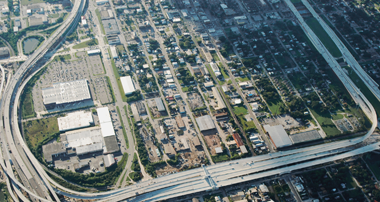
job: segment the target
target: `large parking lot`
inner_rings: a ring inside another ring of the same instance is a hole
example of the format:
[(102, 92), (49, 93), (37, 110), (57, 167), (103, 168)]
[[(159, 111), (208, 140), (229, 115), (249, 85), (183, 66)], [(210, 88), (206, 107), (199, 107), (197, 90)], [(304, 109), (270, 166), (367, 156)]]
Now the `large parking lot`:
[[(64, 61), (66, 62), (56, 61), (49, 64), (46, 70), (39, 79), (33, 89), (33, 100), (35, 111), (38, 113), (46, 113), (46, 110), (43, 104), (42, 97), (42, 88), (48, 87), (54, 83), (58, 83), (83, 79), (87, 79), (89, 83), (89, 87), (93, 102), (87, 102), (80, 105), (76, 105), (75, 108), (89, 106), (94, 105), (94, 103), (99, 102), (102, 104), (112, 103), (112, 98), (108, 84), (107, 79), (104, 75), (104, 70), (103, 65), (101, 59), (99, 55), (89, 56), (73, 61)], [(55, 109), (48, 111), (56, 111)]]

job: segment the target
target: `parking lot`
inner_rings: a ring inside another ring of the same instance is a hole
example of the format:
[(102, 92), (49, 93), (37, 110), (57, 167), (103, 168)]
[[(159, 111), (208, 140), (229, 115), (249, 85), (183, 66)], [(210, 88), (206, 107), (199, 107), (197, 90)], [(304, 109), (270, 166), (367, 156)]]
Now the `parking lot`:
[[(66, 62), (56, 61), (49, 64), (46, 70), (39, 79), (33, 89), (33, 100), (35, 111), (38, 113), (47, 113), (47, 112), (43, 104), (42, 95), (42, 88), (48, 87), (54, 83), (58, 83), (72, 81), (76, 80), (87, 79), (89, 83), (89, 87), (92, 98), (93, 101), (83, 102), (75, 106), (69, 107), (65, 110), (73, 109), (81, 107), (91, 106), (94, 105), (94, 102), (98, 101), (102, 104), (104, 104), (112, 102), (112, 98), (108, 84), (105, 76), (101, 75), (104, 73), (103, 65), (101, 59), (99, 55), (93, 56), (87, 56), (81, 59), (78, 59), (74, 61), (64, 61)], [(49, 112), (61, 110), (63, 109), (52, 109), (54, 110), (49, 110)]]

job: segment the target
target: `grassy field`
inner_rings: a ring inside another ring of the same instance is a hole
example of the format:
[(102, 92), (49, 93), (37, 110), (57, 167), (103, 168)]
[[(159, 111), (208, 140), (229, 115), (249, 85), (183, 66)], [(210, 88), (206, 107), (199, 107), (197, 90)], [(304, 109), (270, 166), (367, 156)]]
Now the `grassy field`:
[(380, 180), (380, 154), (368, 153), (363, 156), (364, 161), (366, 162), (368, 166), (374, 174), (377, 179)]
[(77, 49), (84, 48), (94, 45), (98, 45), (98, 41), (97, 39), (93, 39), (91, 40), (77, 44), (78, 45), (73, 46), (73, 49)]
[(272, 102), (268, 103), (268, 106), (270, 110), (273, 114), (274, 115), (279, 115), (281, 114), (280, 110), (280, 106), (283, 106), (285, 109), (285, 107), (284, 103), (280, 100), (275, 101), (277, 102)]
[(250, 79), (247, 77), (241, 77), (243, 78), (238, 78), (238, 81), (241, 82), (249, 81)]
[(340, 135), (341, 133), (336, 127), (332, 121), (331, 119), (331, 115), (328, 112), (323, 114), (319, 113), (314, 110), (310, 108), (310, 110), (319, 123), (326, 134), (326, 135), (331, 137), (334, 136)]
[(333, 114), (332, 116), (333, 120), (336, 120), (343, 119), (343, 115), (341, 114)]
[(40, 119), (28, 121), (23, 123), (24, 129), (24, 134), (26, 139), (28, 139), (31, 144), (32, 147), (36, 147), (39, 143), (53, 135), (57, 133), (59, 133), (58, 122), (56, 117), (50, 117), (48, 118)]
[(99, 10), (97, 8), (96, 10), (96, 14), (98, 18), (101, 28), (102, 34), (105, 34), (104, 26), (103, 26), (101, 18), (101, 14)]
[(306, 22), (310, 27), (313, 31), (318, 37), (329, 51), (334, 57), (340, 57), (343, 55), (330, 37), (320, 24), (315, 18), (310, 18), (306, 20)]
[(378, 117), (380, 114), (380, 103), (379, 101), (368, 88), (365, 84), (360, 78), (352, 69), (348, 69), (349, 75), (349, 76), (356, 85), (366, 97), (371, 103), (375, 109), (377, 113)]
[(212, 58), (213, 56), (214, 61), (219, 61), (220, 60), (216, 52), (212, 53), (211, 52)]
[(42, 3), (46, 2), (43, 0), (21, 0), (21, 5), (26, 5), (31, 4)]
[(59, 13), (55, 13), (53, 14), (49, 14), (48, 17), (51, 18), (56, 18), (60, 17), (60, 14)]
[(32, 89), (28, 88), (26, 88), (22, 96), (22, 104), (21, 108), (22, 118), (24, 119), (31, 118), (36, 116), (36, 114), (34, 110), (34, 106), (32, 96)]
[(237, 106), (233, 108), (234, 113), (238, 116), (240, 115), (244, 115), (248, 114), (248, 112), (246, 108), (241, 106)]
[(7, 187), (6, 183), (2, 182), (0, 184), (0, 200), (1, 202), (5, 201), (3, 202), (7, 201), (11, 201), (11, 197), (7, 188)]

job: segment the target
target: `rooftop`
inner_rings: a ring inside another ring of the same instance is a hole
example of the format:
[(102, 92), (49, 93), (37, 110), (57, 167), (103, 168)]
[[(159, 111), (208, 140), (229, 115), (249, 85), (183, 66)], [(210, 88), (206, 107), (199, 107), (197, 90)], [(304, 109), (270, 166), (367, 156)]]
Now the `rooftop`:
[(91, 112), (80, 111), (76, 111), (78, 112), (69, 113), (64, 117), (60, 117), (56, 120), (58, 120), (59, 131), (64, 131), (81, 128), (90, 126), (90, 125), (94, 123), (93, 118)]
[(161, 111), (159, 112), (164, 111), (165, 111), (165, 107), (163, 103), (161, 98), (155, 98), (155, 102), (158, 109), (158, 111)]
[(46, 104), (44, 105), (56, 103), (54, 104), (60, 104), (76, 102), (91, 99), (91, 95), (88, 86), (87, 79), (82, 79), (84, 80), (79, 80), (61, 83), (55, 83), (51, 86), (46, 88), (43, 88), (42, 91), (43, 103)]
[(136, 90), (132, 80), (131, 76), (123, 76), (125, 77), (120, 77), (120, 82), (121, 80), (122, 85), (125, 95), (127, 95), (131, 94)]
[(205, 131), (215, 129), (216, 127), (210, 115), (206, 115), (201, 117), (196, 118), (196, 121), (200, 129), (200, 131)]
[(264, 128), (269, 135), (271, 139), (275, 146), (275, 147), (279, 148), (289, 146), (293, 144), (288, 135), (284, 129), (282, 125), (271, 126), (269, 125), (263, 125)]

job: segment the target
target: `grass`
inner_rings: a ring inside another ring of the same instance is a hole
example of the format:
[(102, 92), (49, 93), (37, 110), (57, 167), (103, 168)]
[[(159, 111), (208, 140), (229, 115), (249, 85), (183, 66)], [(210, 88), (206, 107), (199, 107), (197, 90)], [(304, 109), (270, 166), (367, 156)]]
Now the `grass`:
[(212, 58), (213, 56), (214, 61), (220, 61), (220, 60), (216, 52), (212, 53), (211, 52)]
[(332, 117), (333, 120), (336, 120), (343, 119), (343, 115), (341, 114), (333, 114)]
[(251, 80), (247, 77), (241, 77), (243, 78), (238, 78), (238, 81), (243, 82)]
[(189, 91), (189, 87), (183, 87), (182, 90), (184, 92), (188, 92)]
[(35, 4), (39, 3), (43, 3), (46, 1), (42, 0), (21, 0), (21, 5)]
[(318, 37), (329, 51), (334, 57), (341, 57), (342, 55), (342, 54), (334, 42), (327, 33), (317, 20), (314, 18), (310, 18), (306, 20), (306, 22), (310, 27), (313, 31)]
[(96, 14), (98, 18), (99, 22), (99, 23), (101, 27), (102, 34), (105, 34), (105, 30), (103, 24), (102, 25), (101, 14), (100, 12), (97, 8), (96, 10)]
[(53, 14), (49, 14), (48, 17), (51, 18), (57, 18), (61, 15), (59, 13), (55, 13)]
[(326, 135), (331, 137), (334, 136), (340, 135), (341, 133), (336, 127), (334, 123), (333, 123), (331, 119), (331, 115), (327, 112), (322, 114), (323, 113), (318, 113), (318, 112), (310, 108), (310, 110), (326, 134)]
[(53, 61), (58, 61), (56, 62), (61, 61), (63, 62), (67, 60), (71, 60), (71, 55), (69, 54), (65, 54), (67, 55), (59, 55), (54, 57)]
[(233, 109), (234, 113), (238, 116), (240, 115), (244, 115), (248, 114), (248, 113), (247, 109), (243, 106), (237, 106), (239, 107), (234, 107)]
[(50, 117), (48, 118), (40, 119), (28, 121), (23, 123), (24, 125), (23, 130), (24, 128), (24, 133), (25, 137), (30, 143), (33, 148), (37, 147), (38, 144), (51, 136), (55, 135), (55, 134), (59, 133), (58, 122), (56, 117)]
[(280, 100), (273, 100), (275, 101), (268, 102), (268, 106), (273, 115), (279, 115), (281, 114), (280, 109), (281, 105), (284, 109), (285, 107), (284, 103)]
[(349, 75), (349, 76), (356, 85), (370, 102), (372, 104), (376, 111), (378, 116), (380, 115), (380, 103), (379, 101), (374, 95), (360, 78), (352, 69), (348, 69)]
[(117, 109), (118, 115), (120, 118), (120, 120), (122, 128), (124, 138), (126, 142), (126, 146), (128, 150), (129, 148), (129, 143), (127, 135), (125, 128), (124, 123), (122, 119), (122, 118), (119, 107), (117, 105)]
[(218, 154), (220, 155), (215, 155), (211, 156), (212, 159), (214, 163), (226, 161), (230, 160), (229, 156), (226, 154)]
[(113, 104), (116, 100), (116, 99), (112, 85), (109, 77), (107, 75), (106, 77), (108, 85), (109, 88), (111, 93), (112, 98), (112, 102)]
[(24, 119), (31, 118), (36, 116), (36, 114), (34, 110), (34, 106), (32, 96), (32, 89), (26, 88), (22, 96), (22, 103), (21, 108), (22, 118)]
[(338, 164), (340, 165), (334, 166), (332, 167), (338, 170), (338, 172), (336, 173), (332, 173), (332, 177), (334, 181), (337, 185), (339, 185), (343, 183), (346, 184), (346, 188), (351, 189), (349, 188), (353, 188), (357, 186), (351, 175), (349, 171), (349, 168), (343, 164)]
[(95, 45), (98, 45), (98, 40), (96, 39), (91, 39), (91, 40), (84, 42), (81, 43), (74, 46), (73, 45), (73, 49), (77, 49), (84, 48)]
[(2, 182), (0, 184), (0, 201), (11, 201), (11, 197), (7, 188), (7, 187), (6, 183)]
[(363, 156), (363, 158), (364, 160), (370, 169), (374, 174), (377, 179), (380, 180), (380, 154), (368, 153)]

